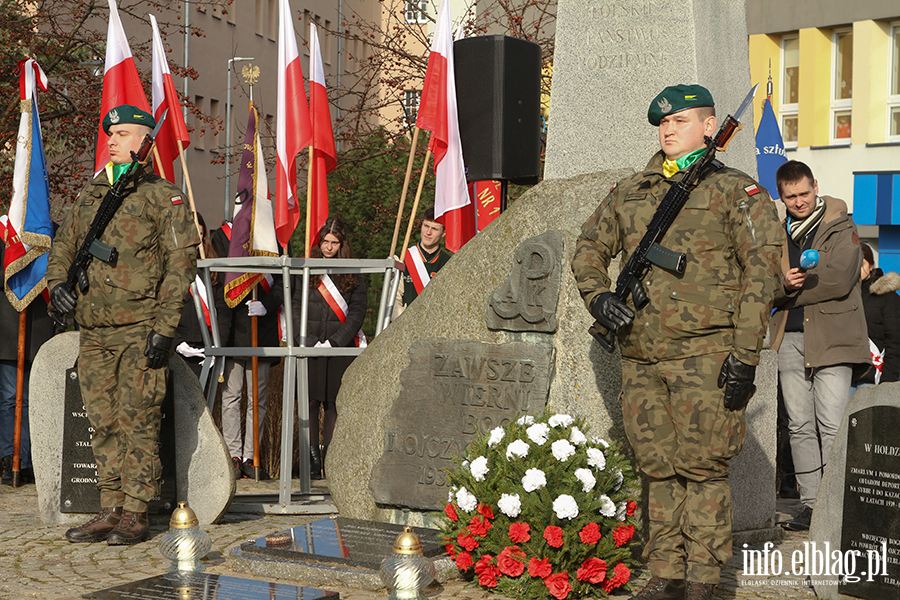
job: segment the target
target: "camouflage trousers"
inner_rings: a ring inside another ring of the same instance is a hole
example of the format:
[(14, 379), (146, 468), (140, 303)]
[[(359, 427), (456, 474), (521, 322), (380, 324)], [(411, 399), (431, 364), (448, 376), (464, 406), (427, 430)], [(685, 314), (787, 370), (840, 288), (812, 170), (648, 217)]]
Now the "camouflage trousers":
[(148, 369), (144, 352), (150, 328), (149, 323), (128, 326), (82, 329), (80, 333), (80, 347), (78, 371), (84, 405), (93, 430), (92, 445), (96, 463), (102, 507), (119, 507), (136, 512), (145, 512), (149, 501), (158, 494), (161, 471), (159, 456), (159, 434), (162, 403), (165, 397), (168, 367), (154, 370)]
[(718, 583), (720, 570), (732, 556), (732, 509), (727, 460), (741, 452), (745, 433), (744, 411), (727, 411), (723, 405), (724, 392), (717, 387), (717, 377), (727, 352), (644, 365), (624, 359), (622, 403), (625, 430), (640, 469), (649, 480), (649, 533), (643, 555), (653, 576), (705, 583)]

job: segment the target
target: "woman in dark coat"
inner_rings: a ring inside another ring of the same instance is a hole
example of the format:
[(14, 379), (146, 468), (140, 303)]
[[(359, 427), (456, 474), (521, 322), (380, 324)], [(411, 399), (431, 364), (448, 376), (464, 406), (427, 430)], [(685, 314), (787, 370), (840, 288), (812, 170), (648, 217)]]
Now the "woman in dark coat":
[[(864, 259), (861, 271), (861, 288), (869, 338), (884, 354), (880, 382), (892, 382), (900, 380), (900, 297), (897, 293), (900, 288), (900, 275), (894, 272), (884, 273), (875, 267), (873, 250), (867, 244), (861, 243)], [(871, 369), (856, 385), (876, 383), (875, 377), (876, 369)]]
[[(367, 297), (364, 276), (357, 274), (339, 274), (335, 275), (318, 275), (311, 277), (308, 305), (306, 345), (318, 347), (347, 347), (365, 345), (365, 339), (361, 330), (367, 307)], [(320, 478), (328, 446), (331, 441), (337, 417), (335, 402), (344, 373), (354, 357), (328, 357), (309, 359), (309, 396), (311, 471), (312, 478)], [(352, 258), (352, 251), (345, 224), (337, 217), (329, 217), (319, 232), (319, 244), (311, 249), (311, 258)], [(299, 345), (299, 322), (302, 299), (302, 278), (296, 276), (292, 293), (295, 341)], [(319, 448), (320, 432), (319, 421), (320, 403), (324, 408), (324, 419), (322, 425), (322, 449)]]

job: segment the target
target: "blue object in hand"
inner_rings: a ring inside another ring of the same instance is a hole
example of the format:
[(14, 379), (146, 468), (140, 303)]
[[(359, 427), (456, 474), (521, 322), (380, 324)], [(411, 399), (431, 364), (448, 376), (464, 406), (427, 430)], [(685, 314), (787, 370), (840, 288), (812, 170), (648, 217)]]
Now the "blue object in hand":
[(819, 262), (819, 253), (813, 249), (808, 249), (801, 254), (799, 265), (801, 270), (806, 271), (815, 268)]

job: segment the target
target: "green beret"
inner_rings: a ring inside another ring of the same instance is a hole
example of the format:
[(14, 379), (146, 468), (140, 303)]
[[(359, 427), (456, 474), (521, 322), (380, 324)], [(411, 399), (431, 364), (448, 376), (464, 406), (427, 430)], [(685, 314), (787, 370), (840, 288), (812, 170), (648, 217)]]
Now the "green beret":
[(714, 102), (709, 90), (699, 85), (680, 85), (667, 87), (653, 99), (648, 110), (648, 121), (655, 126), (659, 126), (662, 117), (692, 108), (703, 107), (714, 107)]
[(155, 120), (151, 114), (132, 105), (120, 105), (110, 110), (103, 119), (102, 124), (103, 129), (106, 134), (110, 136), (110, 126), (120, 124), (132, 124), (143, 125), (153, 129), (156, 125)]

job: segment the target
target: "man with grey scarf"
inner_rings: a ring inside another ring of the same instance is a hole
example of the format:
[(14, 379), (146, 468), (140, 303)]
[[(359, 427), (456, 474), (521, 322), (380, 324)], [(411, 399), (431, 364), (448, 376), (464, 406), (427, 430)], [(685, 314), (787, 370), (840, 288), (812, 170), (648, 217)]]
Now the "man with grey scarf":
[[(777, 350), (779, 375), (788, 421), (791, 450), (803, 507), (799, 514), (780, 525), (791, 530), (805, 530), (809, 528), (823, 466), (827, 462), (833, 441), (849, 399), (853, 376), (871, 363), (859, 282), (863, 258), (856, 226), (848, 215), (845, 202), (836, 198), (818, 195), (818, 185), (809, 167), (800, 161), (788, 161), (777, 170), (776, 178), (779, 194), (787, 209), (784, 225), (788, 235), (782, 254), (783, 283), (773, 302), (776, 310), (769, 324), (773, 350)], [(799, 267), (801, 254), (810, 248), (819, 252), (819, 266), (807, 271)]]

